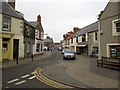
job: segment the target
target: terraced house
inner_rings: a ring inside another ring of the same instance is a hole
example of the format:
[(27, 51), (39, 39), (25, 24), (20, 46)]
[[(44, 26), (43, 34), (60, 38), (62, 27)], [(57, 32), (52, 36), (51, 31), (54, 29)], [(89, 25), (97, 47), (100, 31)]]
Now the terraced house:
[(41, 17), (39, 14), (37, 17), (37, 21), (32, 21), (28, 22), (35, 28), (35, 41), (33, 53), (34, 54), (36, 55), (41, 54), (44, 52), (43, 49), (44, 43), (43, 38), (44, 40), (44, 32), (41, 22)]
[(24, 58), (27, 58), (32, 56), (33, 55), (35, 40), (35, 28), (31, 25), (30, 24), (30, 23), (25, 20), (24, 21)]
[(99, 58), (100, 60), (102, 56), (107, 57), (120, 57), (120, 2), (111, 2), (112, 1), (110, 0), (110, 1), (107, 5), (105, 9), (101, 13), (99, 16), (99, 22), (98, 20), (99, 25), (99, 29), (100, 35), (99, 33), (100, 38), (99, 39)]
[(23, 52), (24, 51), (23, 48), (23, 18), (16, 12), (15, 7), (15, 2), (0, 2), (1, 3), (0, 5), (2, 5), (2, 10), (0, 10), (0, 35), (1, 36), (0, 39), (0, 44), (2, 44), (1, 47), (3, 48), (0, 48), (0, 52), (2, 52), (2, 59), (5, 60), (12, 60), (16, 58), (22, 58), (24, 57)]

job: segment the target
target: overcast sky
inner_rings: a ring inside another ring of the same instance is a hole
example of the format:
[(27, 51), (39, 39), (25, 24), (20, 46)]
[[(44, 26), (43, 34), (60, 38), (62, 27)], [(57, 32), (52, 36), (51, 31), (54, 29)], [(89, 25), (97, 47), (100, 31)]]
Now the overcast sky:
[(96, 21), (97, 21), (98, 14), (99, 14), (101, 10), (105, 10), (104, 9), (107, 4), (109, 0), (75, 0), (16, 0), (16, 10), (17, 10), (23, 13), (26, 20), (29, 21), (36, 21), (37, 19), (37, 15), (39, 14), (41, 15), (42, 23), (43, 28), (45, 33), (48, 33), (49, 36), (53, 38), (54, 42), (58, 42), (63, 39), (63, 34), (67, 33), (69, 31), (73, 31), (73, 27), (77, 27), (81, 28), (90, 24)]

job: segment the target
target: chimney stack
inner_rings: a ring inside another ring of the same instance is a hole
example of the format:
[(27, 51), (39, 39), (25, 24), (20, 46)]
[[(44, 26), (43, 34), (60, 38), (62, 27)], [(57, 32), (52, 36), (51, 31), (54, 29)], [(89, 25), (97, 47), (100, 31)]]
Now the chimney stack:
[(75, 33), (80, 29), (78, 27), (74, 27), (73, 30), (74, 34)]
[(8, 4), (13, 8), (15, 9), (15, 0), (8, 0)]
[(41, 16), (39, 14), (37, 17), (37, 22), (41, 22)]

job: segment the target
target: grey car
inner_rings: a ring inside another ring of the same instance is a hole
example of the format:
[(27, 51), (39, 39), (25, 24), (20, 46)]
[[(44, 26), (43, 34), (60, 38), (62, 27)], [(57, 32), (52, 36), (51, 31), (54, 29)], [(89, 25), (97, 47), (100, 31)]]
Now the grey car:
[(62, 55), (63, 54), (68, 50), (70, 49), (63, 49), (62, 51)]
[(66, 59), (71, 59), (75, 60), (75, 54), (73, 50), (69, 49), (67, 51), (66, 49), (63, 55), (63, 59), (65, 60)]

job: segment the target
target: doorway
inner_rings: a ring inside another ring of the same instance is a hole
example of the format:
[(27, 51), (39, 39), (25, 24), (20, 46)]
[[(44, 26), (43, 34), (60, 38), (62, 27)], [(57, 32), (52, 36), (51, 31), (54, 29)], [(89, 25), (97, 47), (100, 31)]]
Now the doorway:
[(15, 59), (16, 59), (20, 56), (18, 55), (19, 53), (19, 39), (14, 39), (14, 44), (13, 57)]

